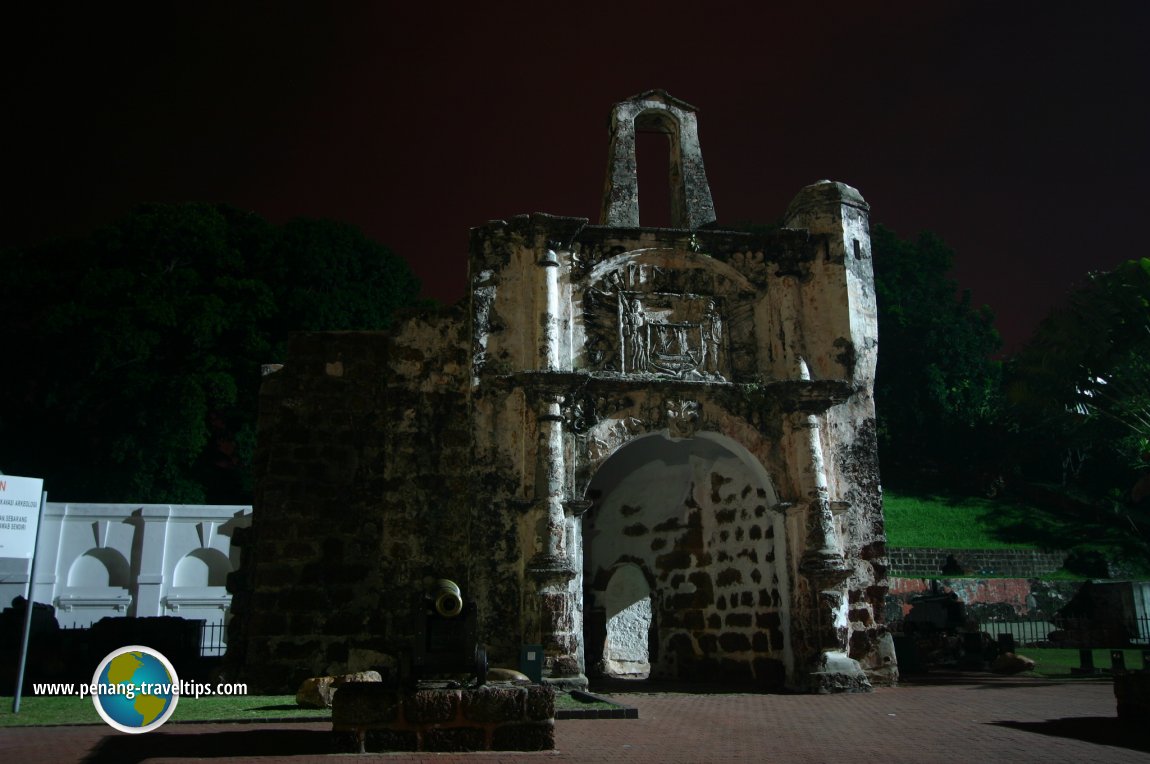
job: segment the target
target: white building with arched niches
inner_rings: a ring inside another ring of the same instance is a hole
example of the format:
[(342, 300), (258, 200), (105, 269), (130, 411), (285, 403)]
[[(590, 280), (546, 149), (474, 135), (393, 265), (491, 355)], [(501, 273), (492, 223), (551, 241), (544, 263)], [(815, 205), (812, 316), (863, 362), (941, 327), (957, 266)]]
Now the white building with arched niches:
[[(231, 546), (234, 529), (250, 526), (252, 507), (235, 505), (99, 504), (47, 502), (38, 545), (34, 601), (53, 605), (61, 627), (85, 627), (107, 616), (178, 616), (214, 624), (225, 622), (231, 598), (226, 589), (226, 576), (239, 567), (239, 549)], [(30, 560), (0, 558), (0, 602), (4, 607), (27, 592)]]

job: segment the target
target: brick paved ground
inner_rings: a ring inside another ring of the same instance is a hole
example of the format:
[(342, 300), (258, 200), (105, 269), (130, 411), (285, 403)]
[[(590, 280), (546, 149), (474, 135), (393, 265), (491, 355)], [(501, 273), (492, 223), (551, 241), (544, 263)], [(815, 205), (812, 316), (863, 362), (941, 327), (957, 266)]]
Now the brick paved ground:
[(868, 695), (839, 696), (655, 693), (616, 695), (617, 700), (639, 708), (639, 720), (565, 720), (557, 723), (557, 752), (537, 753), (326, 755), (330, 748), (329, 724), (319, 723), (241, 725), (199, 724), (168, 725), (157, 732), (138, 736), (123, 735), (98, 726), (0, 729), (0, 761), (34, 764), (81, 761), (123, 764), (148, 761), (184, 764), (197, 760), (228, 764), (310, 764), (340, 762), (351, 756), (357, 761), (516, 764), (564, 762), (814, 762), (870, 761), (913, 764), (981, 762), (1150, 762), (1150, 720), (1140, 729), (1124, 732), (1117, 723), (1112, 689), (1108, 682), (1049, 682), (1001, 678), (959, 679), (880, 690)]

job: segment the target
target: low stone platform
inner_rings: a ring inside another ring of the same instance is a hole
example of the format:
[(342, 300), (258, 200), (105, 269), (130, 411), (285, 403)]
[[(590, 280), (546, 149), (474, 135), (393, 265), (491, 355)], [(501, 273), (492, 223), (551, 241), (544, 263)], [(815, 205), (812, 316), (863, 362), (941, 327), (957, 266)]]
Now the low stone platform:
[(554, 749), (555, 694), (551, 687), (536, 685), (491, 684), (475, 689), (451, 689), (443, 688), (402, 690), (375, 683), (350, 683), (342, 686), (333, 698), (332, 722), (339, 749), (349, 752), (414, 751), (445, 752), (494, 750), (513, 751), (539, 751)]

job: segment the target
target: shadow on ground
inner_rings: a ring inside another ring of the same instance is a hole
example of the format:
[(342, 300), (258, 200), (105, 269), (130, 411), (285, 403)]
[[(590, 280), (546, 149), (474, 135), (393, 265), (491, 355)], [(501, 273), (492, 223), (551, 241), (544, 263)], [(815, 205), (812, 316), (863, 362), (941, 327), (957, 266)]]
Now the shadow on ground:
[(982, 689), (1003, 689), (1024, 687), (1031, 688), (1062, 685), (1067, 683), (1096, 682), (1103, 681), (1110, 684), (1110, 678), (1100, 679), (1094, 677), (1065, 680), (975, 672), (932, 672), (900, 676), (900, 685), (912, 687), (917, 686), (959, 686), (976, 687)]
[(251, 729), (190, 734), (171, 733), (106, 737), (83, 759), (90, 764), (135, 764), (153, 758), (205, 758), (243, 756), (271, 756), (324, 755), (338, 752), (330, 728), (322, 729)]
[(996, 721), (988, 724), (1056, 737), (1074, 739), (1094, 744), (1114, 746), (1142, 752), (1150, 752), (1150, 734), (1144, 726), (1138, 727), (1120, 722), (1117, 717), (1073, 717), (1036, 722)]

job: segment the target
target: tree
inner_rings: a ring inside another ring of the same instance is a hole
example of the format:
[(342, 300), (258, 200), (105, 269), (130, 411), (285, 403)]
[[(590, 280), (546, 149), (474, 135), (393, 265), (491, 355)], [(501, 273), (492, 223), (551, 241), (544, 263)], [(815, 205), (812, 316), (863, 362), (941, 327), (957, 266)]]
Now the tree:
[(958, 295), (957, 285), (948, 276), (955, 255), (937, 236), (923, 232), (914, 243), (899, 239), (895, 233), (877, 224), (871, 233), (879, 328), (879, 349), (875, 394), (884, 477), (897, 481), (913, 481), (926, 474), (957, 479), (970, 489), (972, 480), (986, 480), (974, 474), (987, 469), (987, 449), (977, 444), (999, 423), (1001, 365), (991, 357), (1001, 344), (989, 308), (973, 308), (968, 291)]
[(1118, 526), (1128, 548), (1138, 555), (1150, 556), (1150, 338), (1150, 259), (1128, 261), (1111, 272), (1095, 273), (1038, 327), (1034, 337), (1011, 362), (1008, 384), (1009, 397), (1015, 407), (1026, 447), (1025, 468), (1030, 479), (1054, 484), (1082, 498), (1102, 520)]
[(394, 309), (414, 301), (419, 285), (405, 263), (352, 227), (327, 221), (298, 220), (276, 228), (257, 216), (219, 204), (148, 205), (86, 239), (2, 254), (6, 279), (0, 286), (0, 340), (21, 371), (0, 378), (0, 390), (8, 404), (0, 413), (0, 464), (6, 472), (44, 476), (54, 497), (65, 500), (164, 502), (249, 502), (247, 470), (253, 446), (260, 364), (282, 358), (289, 330), (372, 329), (385, 328)]

